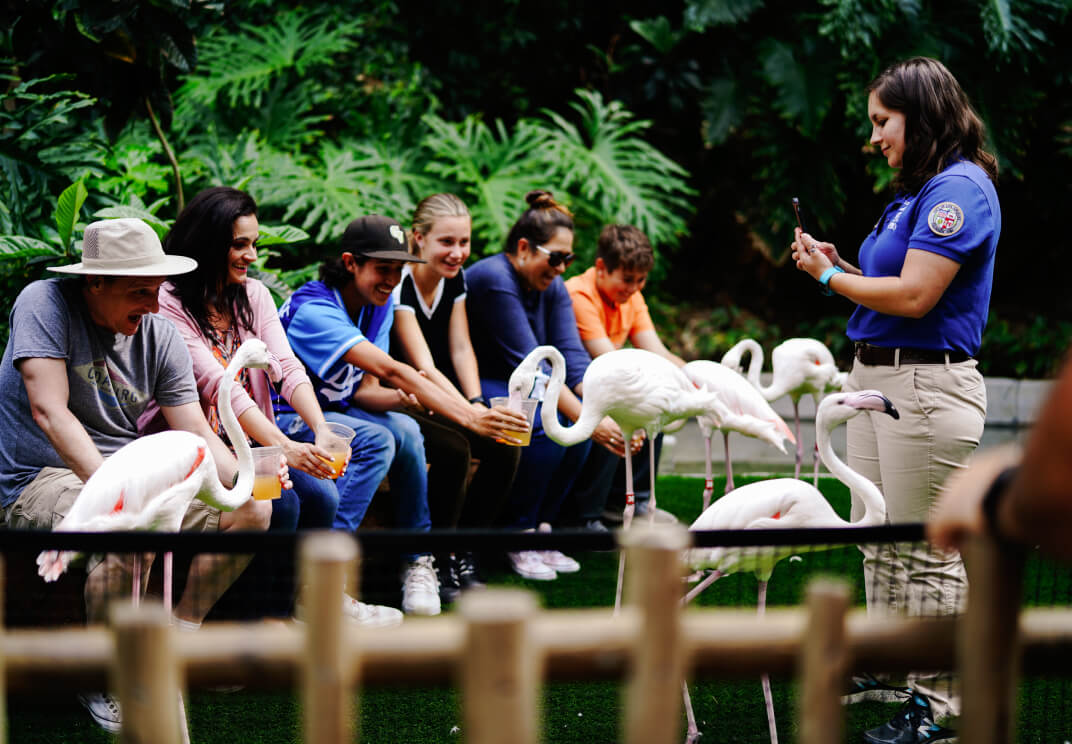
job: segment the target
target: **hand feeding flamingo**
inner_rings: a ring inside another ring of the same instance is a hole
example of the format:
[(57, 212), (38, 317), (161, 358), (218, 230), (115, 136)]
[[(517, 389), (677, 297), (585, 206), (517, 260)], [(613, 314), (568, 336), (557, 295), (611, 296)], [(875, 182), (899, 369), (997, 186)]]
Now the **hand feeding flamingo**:
[[(794, 478), (799, 478), (803, 454), (803, 446), (800, 436), (799, 400), (806, 394), (811, 395), (817, 406), (820, 396), (841, 389), (847, 374), (838, 370), (832, 354), (821, 342), (810, 338), (792, 338), (778, 345), (772, 352), (772, 384), (764, 388), (759, 379), (764, 359), (762, 347), (753, 339), (744, 339), (730, 349), (722, 358), (722, 364), (743, 373), (741, 362), (744, 353), (751, 354), (746, 376), (749, 382), (757, 388), (770, 403), (787, 394), (792, 399), (797, 445)], [(817, 441), (813, 453), (813, 484), (817, 485), (819, 456)]]
[[(136, 439), (107, 458), (87, 482), (64, 519), (54, 527), (54, 531), (115, 531), (139, 529), (179, 532), (183, 516), (195, 497), (221, 510), (231, 511), (245, 504), (251, 497), (254, 475), (251, 449), (231, 406), (230, 390), (236, 376), (243, 367), (270, 368), (274, 361), (263, 341), (250, 338), (242, 344), (228, 366), (219, 388), (218, 405), (223, 426), (235, 448), (238, 461), (238, 478), (232, 489), (226, 489), (219, 481), (212, 453), (203, 437), (184, 431), (166, 431)], [(43, 551), (37, 558), (39, 573), (46, 582), (55, 581), (78, 553), (71, 551)], [(164, 603), (170, 613), (171, 606), (171, 553), (166, 553), (164, 569)], [(133, 591), (135, 603), (140, 597), (141, 554), (135, 554)]]
[(726, 469), (725, 493), (734, 490), (732, 467), (729, 448), (729, 433), (733, 431), (768, 442), (784, 453), (783, 439), (795, 443), (796, 439), (782, 418), (777, 414), (759, 391), (740, 375), (728, 367), (716, 362), (701, 360), (687, 363), (683, 370), (693, 383), (719, 393), (729, 415), (718, 417), (706, 415), (698, 417), (698, 422), (705, 441), (705, 486), (703, 494), (703, 510), (708, 509), (713, 491), (712, 470), (711, 437), (714, 429), (719, 429), (723, 434)]
[[(870, 480), (849, 468), (834, 452), (829, 438), (833, 429), (864, 410), (875, 411), (899, 418), (899, 414), (889, 399), (877, 390), (830, 394), (819, 405), (816, 416), (816, 436), (823, 463), (838, 479), (861, 497), (865, 513), (855, 522), (848, 522), (839, 517), (818, 489), (798, 479), (780, 478), (746, 485), (725, 495), (703, 512), (691, 526), (692, 530), (873, 526), (884, 522), (886, 512), (883, 494)], [(767, 583), (777, 563), (790, 555), (808, 550), (824, 550), (826, 546), (773, 546), (768, 549), (725, 547), (694, 549), (688, 552), (686, 560), (694, 570), (713, 569), (711, 574), (687, 594), (684, 601), (688, 602), (716, 580), (729, 574), (747, 571), (754, 572), (759, 582), (757, 611), (762, 614), (765, 608)], [(772, 744), (778, 743), (768, 674), (762, 680)], [(698, 735), (686, 686), (685, 701), (689, 724), (689, 742), (693, 742)]]
[[(673, 422), (723, 409), (717, 394), (694, 386), (681, 370), (668, 360), (652, 352), (638, 349), (620, 349), (600, 355), (588, 366), (583, 378), (584, 399), (581, 414), (575, 423), (567, 428), (559, 423), (557, 412), (559, 395), (565, 378), (565, 360), (556, 348), (547, 345), (534, 348), (512, 373), (507, 386), (511, 396), (526, 396), (533, 388), (543, 360), (551, 361), (552, 373), (546, 389), (541, 417), (544, 430), (551, 439), (562, 446), (570, 446), (588, 439), (604, 416), (612, 418), (622, 430), (624, 442), (630, 442), (635, 432), (642, 428), (651, 439)], [(631, 457), (628, 452), (625, 459), (627, 488), (625, 508), (623, 514), (623, 528), (629, 528), (635, 509)], [(656, 506), (654, 448), (649, 448), (651, 488), (648, 517), (653, 520)], [(624, 561), (624, 552), (620, 560), (615, 610), (620, 608)]]

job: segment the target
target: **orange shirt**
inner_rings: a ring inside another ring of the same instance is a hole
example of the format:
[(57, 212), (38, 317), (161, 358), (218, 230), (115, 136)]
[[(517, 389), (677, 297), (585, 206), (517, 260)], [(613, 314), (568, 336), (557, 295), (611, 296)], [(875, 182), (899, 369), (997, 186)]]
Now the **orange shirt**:
[(633, 294), (626, 304), (620, 305), (608, 303), (598, 291), (596, 284), (596, 268), (592, 267), (582, 274), (573, 277), (565, 282), (572, 301), (581, 341), (608, 338), (616, 349), (621, 348), (632, 334), (654, 329), (645, 301), (639, 291)]

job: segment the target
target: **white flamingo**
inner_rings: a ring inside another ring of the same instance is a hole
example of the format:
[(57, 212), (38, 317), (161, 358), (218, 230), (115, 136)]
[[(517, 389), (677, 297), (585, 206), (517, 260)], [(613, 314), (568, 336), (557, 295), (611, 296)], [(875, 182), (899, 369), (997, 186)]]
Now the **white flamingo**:
[[(825, 465), (842, 482), (861, 498), (865, 513), (854, 523), (840, 518), (819, 490), (812, 485), (794, 478), (773, 479), (743, 486), (722, 497), (703, 512), (691, 526), (690, 530), (798, 528), (872, 526), (884, 523), (886, 511), (882, 493), (870, 480), (849, 468), (835, 453), (830, 441), (831, 430), (865, 410), (884, 413), (898, 420), (899, 414), (889, 399), (877, 390), (835, 393), (822, 400), (816, 413), (816, 432), (820, 454)], [(758, 613), (764, 613), (767, 584), (776, 564), (783, 559), (798, 552), (825, 550), (828, 546), (810, 546), (732, 547), (701, 548), (688, 551), (686, 561), (695, 570), (712, 569), (712, 573), (687, 594), (684, 601), (688, 602), (716, 580), (730, 574), (747, 571), (754, 572), (758, 580)], [(772, 744), (778, 743), (768, 674), (763, 674), (762, 681)], [(693, 742), (698, 735), (686, 686), (685, 701), (689, 725), (688, 742)]]
[[(791, 398), (794, 412), (795, 432), (797, 443), (794, 478), (799, 478), (803, 454), (803, 446), (800, 436), (799, 400), (805, 395), (811, 395), (817, 406), (820, 396), (841, 389), (848, 374), (838, 370), (831, 352), (819, 341), (809, 338), (794, 338), (784, 341), (772, 350), (772, 382), (770, 386), (762, 386), (760, 379), (760, 372), (763, 366), (764, 354), (761, 346), (752, 339), (744, 339), (731, 348), (722, 358), (722, 364), (742, 373), (763, 395), (770, 403), (788, 394)], [(817, 485), (819, 456), (817, 441), (813, 453), (813, 484)], [(743, 371), (741, 362), (744, 353), (749, 353), (750, 359), (747, 372)]]
[[(562, 446), (570, 446), (588, 440), (604, 416), (612, 418), (621, 429), (626, 443), (630, 442), (634, 433), (642, 428), (651, 440), (671, 424), (693, 416), (716, 412), (721, 416), (728, 413), (716, 393), (696, 388), (679, 368), (660, 355), (642, 349), (620, 349), (600, 355), (590, 363), (583, 377), (584, 398), (581, 414), (573, 425), (567, 428), (560, 424), (557, 413), (558, 401), (566, 370), (564, 358), (556, 348), (547, 345), (534, 348), (511, 374), (508, 385), (511, 396), (527, 396), (533, 389), (543, 360), (549, 361), (552, 368), (542, 407), (542, 422), (544, 430), (551, 439)], [(635, 509), (631, 457), (627, 450), (625, 458), (627, 489), (622, 528), (629, 528)], [(650, 447), (650, 484), (649, 519), (653, 519), (656, 509), (654, 448)], [(624, 552), (620, 560), (615, 610), (620, 608), (624, 561)]]
[(759, 391), (739, 374), (731, 369), (717, 362), (701, 360), (687, 363), (682, 369), (693, 383), (718, 392), (730, 415), (719, 418), (707, 415), (698, 417), (698, 423), (705, 440), (705, 486), (703, 494), (703, 509), (708, 509), (713, 491), (711, 438), (714, 429), (719, 429), (723, 435), (726, 471), (725, 493), (734, 490), (732, 465), (729, 446), (729, 433), (733, 431), (768, 442), (785, 454), (784, 439), (794, 443), (796, 439), (782, 418), (777, 414)]
[[(238, 479), (232, 489), (221, 486), (211, 451), (202, 437), (186, 431), (166, 431), (136, 439), (107, 458), (88, 480), (64, 519), (54, 527), (54, 531), (91, 532), (134, 530), (180, 531), (183, 515), (195, 497), (220, 510), (232, 511), (250, 500), (254, 478), (252, 451), (231, 406), (230, 389), (237, 374), (244, 367), (270, 368), (273, 361), (266, 345), (258, 339), (249, 339), (242, 344), (229, 364), (220, 385), (218, 406), (223, 426), (235, 448), (238, 461)], [(66, 570), (77, 551), (43, 551), (37, 558), (38, 571), (46, 582), (54, 581)], [(169, 612), (171, 603), (171, 553), (166, 553), (164, 568), (164, 602)], [(135, 554), (133, 591), (136, 602), (140, 595), (141, 554)]]

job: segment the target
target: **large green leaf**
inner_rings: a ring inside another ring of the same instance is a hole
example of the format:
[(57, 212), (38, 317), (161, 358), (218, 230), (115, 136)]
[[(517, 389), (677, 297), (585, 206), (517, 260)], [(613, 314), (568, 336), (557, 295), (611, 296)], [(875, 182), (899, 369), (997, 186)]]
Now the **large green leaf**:
[(0, 235), (0, 261), (7, 260), (24, 259), (42, 256), (62, 257), (64, 253), (53, 245), (41, 240), (22, 235)]
[(79, 180), (67, 187), (60, 195), (54, 213), (54, 217), (64, 250), (69, 253), (70, 241), (82, 206), (88, 195), (85, 185)]
[(258, 246), (265, 246), (291, 244), (308, 240), (309, 234), (302, 229), (289, 225), (272, 226), (261, 223), (259, 226), (259, 237), (257, 242)]
[(135, 218), (143, 220), (152, 227), (162, 241), (170, 228), (172, 221), (163, 219), (157, 216), (152, 211), (142, 206), (120, 205), (101, 209), (95, 212), (93, 216), (100, 219)]
[(581, 101), (571, 104), (581, 117), (581, 127), (576, 126), (557, 113), (544, 111), (556, 126), (550, 133), (547, 153), (561, 183), (568, 189), (574, 188), (594, 205), (605, 221), (616, 221), (634, 225), (646, 233), (653, 243), (676, 244), (693, 210), (689, 197), (696, 194), (687, 184), (688, 173), (679, 165), (661, 153), (640, 136), (650, 125), (649, 121), (637, 120), (617, 100), (606, 104), (598, 93), (580, 90), (576, 92)]

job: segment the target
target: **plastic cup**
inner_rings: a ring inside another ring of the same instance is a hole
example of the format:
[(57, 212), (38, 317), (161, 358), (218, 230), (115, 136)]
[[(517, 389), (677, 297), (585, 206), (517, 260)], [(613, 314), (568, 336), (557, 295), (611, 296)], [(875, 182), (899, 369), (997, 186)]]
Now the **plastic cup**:
[(279, 479), (280, 459), (283, 451), (280, 446), (265, 446), (252, 449), (254, 468), (254, 479), (252, 496), (254, 500), (270, 500), (280, 498), (281, 494), (281, 485)]
[(315, 445), (331, 454), (329, 464), (333, 471), (332, 479), (338, 478), (351, 455), (350, 444), (356, 433), (353, 429), (343, 424), (332, 422), (325, 422), (316, 430)]
[[(502, 443), (514, 446), (528, 446), (530, 442), (535, 413), (539, 400), (523, 397), (520, 401), (521, 406), (520, 411), (528, 420), (529, 429), (522, 431), (503, 430), (509, 435), (522, 441), (520, 445), (504, 440), (496, 440)], [(511, 407), (509, 396), (497, 396), (490, 399), (492, 407), (500, 406), (508, 409), (518, 411), (516, 407)]]

